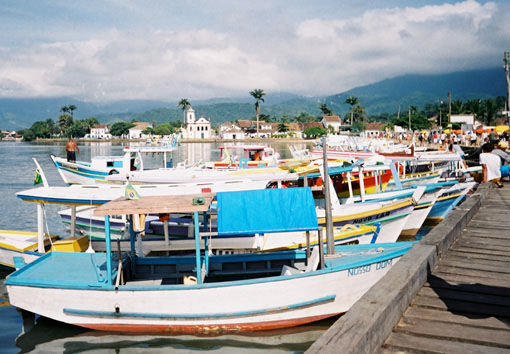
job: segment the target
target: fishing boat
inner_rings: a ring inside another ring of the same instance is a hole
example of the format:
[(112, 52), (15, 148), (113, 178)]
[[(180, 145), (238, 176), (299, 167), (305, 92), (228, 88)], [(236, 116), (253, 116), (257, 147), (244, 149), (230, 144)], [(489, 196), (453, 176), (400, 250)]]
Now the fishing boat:
[(98, 156), (92, 157), (91, 162), (79, 161), (72, 162), (58, 156), (50, 155), (61, 177), (66, 184), (88, 184), (105, 181), (107, 176), (119, 174), (125, 174), (131, 171), (143, 171), (144, 169), (142, 154), (162, 154), (163, 158), (164, 168), (172, 161), (171, 154), (176, 149), (172, 146), (157, 147), (143, 146), (128, 146), (123, 149), (123, 156)]
[(476, 182), (466, 182), (457, 184), (451, 187), (440, 196), (437, 199), (429, 213), (425, 221), (429, 225), (436, 225), (446, 218), (447, 215), (458, 205), (465, 199), (468, 194), (472, 192), (474, 188), (478, 185)]
[[(413, 243), (402, 243), (329, 247), (325, 256), (322, 244), (311, 251), (288, 251), (254, 254), (209, 256), (207, 240), (215, 236), (199, 229), (198, 214), (208, 212), (213, 197), (183, 196), (178, 198), (160, 197), (143, 197), (137, 200), (118, 199), (96, 209), (95, 214), (104, 217), (107, 225), (111, 215), (149, 213), (155, 210), (162, 213), (191, 213), (195, 221), (194, 236), (197, 247), (194, 256), (149, 257), (137, 256), (134, 251), (126, 253), (111, 251), (109, 231), (106, 236), (106, 252), (98, 254), (53, 252), (9, 275), (5, 282), (10, 302), (13, 306), (62, 322), (96, 330), (128, 332), (207, 333), (240, 332), (297, 326), (344, 313), (401, 258)], [(218, 233), (223, 235), (301, 231), (315, 231), (319, 230), (312, 193), (309, 187), (241, 192), (217, 193), (218, 207), (226, 212), (218, 220)], [(203, 237), (207, 241), (203, 250), (200, 246), (199, 239)], [(131, 231), (131, 244), (135, 249), (135, 233)], [(288, 205), (300, 205), (290, 209)]]

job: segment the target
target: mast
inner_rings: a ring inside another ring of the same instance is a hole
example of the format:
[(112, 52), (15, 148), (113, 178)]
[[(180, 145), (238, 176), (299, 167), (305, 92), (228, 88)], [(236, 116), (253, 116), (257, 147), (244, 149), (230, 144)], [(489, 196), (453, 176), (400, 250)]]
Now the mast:
[(449, 90), (448, 95), (448, 124), (452, 123), (451, 122), (451, 93)]
[(509, 52), (508, 50), (504, 52), (505, 74), (507, 87), (506, 108), (506, 114), (508, 118), (510, 115), (510, 82), (509, 57)]
[[(327, 139), (325, 135), (322, 139), (323, 151), (323, 167), (324, 171), (323, 180), (324, 187), (325, 205), (326, 229), (327, 249), (328, 255), (334, 254), (334, 240), (333, 229), (332, 216), (331, 203), (330, 188), (334, 188), (330, 183), (329, 171), (328, 171), (327, 148)], [(360, 179), (362, 178), (361, 171), (360, 173)], [(318, 243), (321, 247), (322, 242)]]

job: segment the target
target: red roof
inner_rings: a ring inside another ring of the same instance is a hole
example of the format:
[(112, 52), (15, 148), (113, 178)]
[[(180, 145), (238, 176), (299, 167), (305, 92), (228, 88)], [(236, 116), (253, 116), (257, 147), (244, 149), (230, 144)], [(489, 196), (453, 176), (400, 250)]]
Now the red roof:
[(341, 123), (341, 120), (339, 116), (335, 115), (333, 116), (324, 116), (323, 119), (327, 122), (334, 122)]

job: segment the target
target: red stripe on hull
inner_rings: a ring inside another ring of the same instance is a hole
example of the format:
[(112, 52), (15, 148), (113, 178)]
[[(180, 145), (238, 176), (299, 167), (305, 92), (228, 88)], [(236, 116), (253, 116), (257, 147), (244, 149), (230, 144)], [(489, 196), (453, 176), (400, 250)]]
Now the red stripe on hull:
[(75, 325), (95, 330), (120, 332), (127, 333), (157, 333), (180, 334), (218, 334), (240, 332), (248, 332), (293, 327), (317, 321), (340, 314), (338, 313), (287, 320), (248, 323), (227, 324), (191, 325), (156, 325), (122, 324), (73, 324)]

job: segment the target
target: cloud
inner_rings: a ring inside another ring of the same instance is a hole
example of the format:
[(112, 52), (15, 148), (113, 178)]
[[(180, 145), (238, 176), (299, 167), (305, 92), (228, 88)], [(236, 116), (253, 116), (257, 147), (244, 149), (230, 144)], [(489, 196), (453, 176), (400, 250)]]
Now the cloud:
[(124, 99), (160, 99), (175, 101), (183, 97), (198, 99), (213, 97), (246, 95), (254, 88), (261, 88), (267, 91), (287, 91), (310, 95), (318, 95), (338, 93), (356, 86), (407, 73), (437, 73), (500, 65), (503, 51), (508, 48), (507, 35), (510, 31), (509, 5), (489, 2), (483, 4), (472, 0), (462, 2), (430, 6), (373, 9), (348, 18), (316, 17), (294, 22), (288, 16), (265, 18), (256, 28), (257, 19), (247, 17), (249, 12), (237, 11), (237, 17), (225, 22), (225, 27), (196, 25), (174, 28), (157, 25), (94, 29), (88, 33), (81, 27), (75, 34), (78, 39), (74, 40), (72, 31), (39, 41), (29, 41), (24, 45), (10, 46), (3, 41), (0, 49), (0, 97), (49, 96), (63, 95), (97, 101)]

